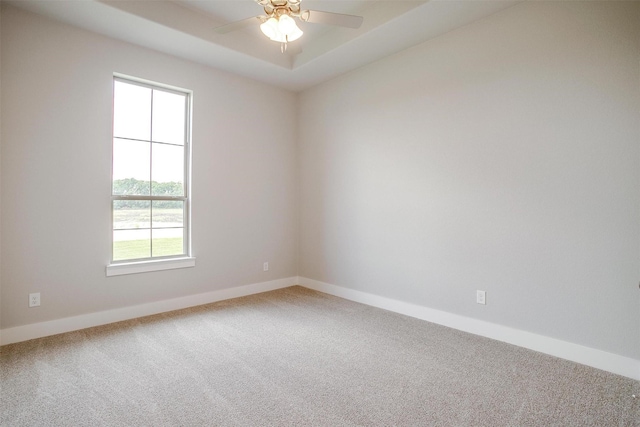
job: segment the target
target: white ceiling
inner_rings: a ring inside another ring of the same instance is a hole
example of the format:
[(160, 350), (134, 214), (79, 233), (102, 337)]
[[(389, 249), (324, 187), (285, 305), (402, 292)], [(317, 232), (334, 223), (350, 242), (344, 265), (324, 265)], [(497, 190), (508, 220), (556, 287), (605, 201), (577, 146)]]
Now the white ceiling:
[(301, 8), (364, 16), (364, 24), (357, 30), (302, 22), (298, 25), (305, 33), (300, 39), (292, 43), (285, 54), (281, 53), (279, 44), (268, 39), (259, 31), (259, 22), (244, 29), (225, 34), (215, 34), (213, 28), (235, 21), (263, 14), (262, 8), (252, 0), (71, 0), (13, 0), (6, 3), (82, 28), (272, 84), (294, 91), (299, 91), (376, 60), (395, 53), (492, 14), (522, 1), (516, 0), (302, 0)]

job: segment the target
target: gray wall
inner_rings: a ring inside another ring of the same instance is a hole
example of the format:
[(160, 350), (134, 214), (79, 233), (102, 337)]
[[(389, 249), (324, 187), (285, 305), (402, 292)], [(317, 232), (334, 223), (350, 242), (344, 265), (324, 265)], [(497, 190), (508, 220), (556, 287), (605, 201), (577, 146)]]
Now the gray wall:
[[(640, 359), (640, 186), (640, 4), (631, 2), (527, 2), (304, 92), (300, 99), (300, 223), (299, 276), (521, 329), (633, 358)], [(487, 290), (487, 306), (475, 304), (475, 289)]]
[[(295, 94), (269, 86), (67, 26), (6, 6), (2, 18), (2, 249), (1, 328), (5, 328), (205, 292), (296, 275), (295, 127), (283, 126), (266, 113), (276, 111), (286, 117), (295, 117)], [(110, 258), (110, 195), (112, 72), (118, 72), (193, 90), (193, 251), (198, 264), (193, 268), (105, 278), (105, 268)], [(27, 309), (28, 292), (41, 292), (42, 307)], [(270, 272), (262, 272), (262, 261), (270, 261)]]

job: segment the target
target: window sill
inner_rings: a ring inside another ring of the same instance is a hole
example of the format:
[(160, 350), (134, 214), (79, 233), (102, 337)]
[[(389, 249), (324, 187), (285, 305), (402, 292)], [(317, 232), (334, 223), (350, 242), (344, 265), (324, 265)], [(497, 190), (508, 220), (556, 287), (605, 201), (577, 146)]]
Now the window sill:
[(116, 264), (109, 264), (106, 268), (106, 277), (113, 276), (148, 272), (165, 270), (183, 268), (194, 267), (196, 258), (192, 257), (181, 258), (156, 260)]

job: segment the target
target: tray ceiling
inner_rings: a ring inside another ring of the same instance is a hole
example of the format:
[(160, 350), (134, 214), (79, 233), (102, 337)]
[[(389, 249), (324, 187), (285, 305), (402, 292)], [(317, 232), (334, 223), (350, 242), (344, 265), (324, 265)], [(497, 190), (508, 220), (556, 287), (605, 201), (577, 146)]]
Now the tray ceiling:
[(20, 0), (6, 3), (85, 29), (282, 87), (294, 91), (302, 90), (326, 80), (433, 38), (514, 5), (521, 1), (437, 0), (423, 1), (323, 0), (302, 0), (301, 8), (364, 16), (363, 26), (356, 30), (319, 24), (298, 23), (304, 34), (299, 40), (291, 43), (286, 53), (281, 53), (279, 44), (271, 41), (260, 32), (258, 23), (245, 29), (225, 34), (216, 34), (212, 28), (238, 20), (263, 14), (261, 6), (251, 0), (176, 0), (172, 1), (72, 0)]

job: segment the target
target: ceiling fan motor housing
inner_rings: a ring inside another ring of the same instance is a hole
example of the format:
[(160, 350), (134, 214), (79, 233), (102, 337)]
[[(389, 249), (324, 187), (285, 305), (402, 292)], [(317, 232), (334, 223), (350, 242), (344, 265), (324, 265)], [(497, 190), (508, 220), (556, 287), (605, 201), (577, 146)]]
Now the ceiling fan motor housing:
[(300, 0), (254, 0), (264, 8), (265, 14), (269, 17), (274, 17), (278, 18), (283, 15), (288, 15), (292, 16), (299, 17), (300, 13)]

